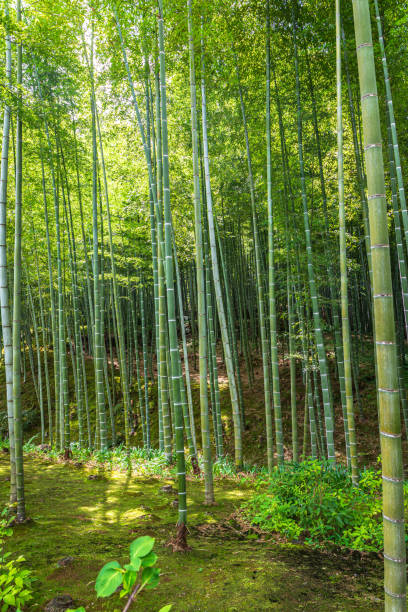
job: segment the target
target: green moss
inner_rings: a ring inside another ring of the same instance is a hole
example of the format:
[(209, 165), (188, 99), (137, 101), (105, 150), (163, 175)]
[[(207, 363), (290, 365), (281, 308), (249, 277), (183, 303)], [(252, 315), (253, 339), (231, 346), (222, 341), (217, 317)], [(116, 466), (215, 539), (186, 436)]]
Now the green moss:
[[(10, 545), (11, 551), (23, 553), (38, 579), (35, 603), (29, 610), (36, 610), (58, 593), (68, 593), (89, 611), (112, 611), (120, 609), (119, 598), (97, 601), (94, 592), (94, 583), (98, 570), (106, 561), (115, 559), (125, 563), (130, 542), (139, 535), (148, 534), (155, 537), (162, 577), (158, 589), (144, 593), (133, 609), (154, 612), (167, 603), (174, 603), (174, 612), (229, 612), (247, 610), (301, 610), (338, 611), (381, 610), (381, 585), (382, 569), (380, 561), (353, 561), (305, 550), (299, 546), (288, 546), (266, 541), (255, 541), (230, 532), (209, 530), (210, 535), (204, 535), (196, 526), (216, 524), (229, 515), (251, 494), (251, 488), (226, 480), (216, 481), (215, 491), (217, 504), (210, 507), (202, 506), (204, 494), (202, 481), (188, 481), (190, 540), (191, 551), (185, 554), (174, 553), (165, 545), (174, 534), (177, 512), (170, 505), (174, 497), (158, 492), (162, 485), (172, 483), (172, 479), (140, 478), (127, 474), (111, 473), (98, 480), (88, 480), (89, 471), (29, 456), (26, 460), (26, 486), (27, 508), (33, 522), (24, 526), (17, 526)], [(5, 456), (0, 458), (0, 494), (5, 505), (8, 495), (8, 464)], [(57, 561), (70, 555), (75, 559), (69, 567), (59, 568)]]

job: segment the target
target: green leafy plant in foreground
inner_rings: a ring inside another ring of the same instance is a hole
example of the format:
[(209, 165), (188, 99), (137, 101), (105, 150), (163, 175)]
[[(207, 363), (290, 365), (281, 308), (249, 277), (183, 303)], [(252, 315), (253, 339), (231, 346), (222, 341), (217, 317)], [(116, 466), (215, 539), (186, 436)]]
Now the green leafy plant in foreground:
[(382, 550), (383, 542), (383, 533), (381, 507), (381, 471), (367, 470), (362, 472), (358, 487), (353, 486), (349, 471), (342, 466), (334, 466), (315, 460), (310, 460), (297, 464), (288, 464), (281, 468), (277, 468), (268, 479), (259, 479), (257, 484), (258, 492), (248, 501), (243, 504), (243, 511), (247, 520), (267, 531), (278, 533), (292, 540), (302, 539), (306, 543), (315, 547), (323, 547), (338, 546), (350, 549), (369, 552), (378, 552)]
[(30, 570), (23, 568), (21, 564), (26, 560), (21, 554), (17, 559), (11, 559), (11, 552), (4, 552), (6, 538), (11, 537), (13, 533), (11, 525), (12, 520), (7, 517), (9, 511), (7, 507), (1, 513), (0, 524), (0, 605), (1, 603), (0, 611), (5, 612), (10, 609), (16, 610), (16, 612), (21, 612), (26, 603), (33, 599), (32, 594), (31, 586), (34, 579)]
[[(123, 612), (127, 612), (135, 598), (144, 589), (151, 589), (156, 587), (159, 583), (160, 569), (156, 568), (157, 556), (153, 550), (155, 539), (149, 536), (142, 536), (133, 541), (130, 546), (130, 563), (126, 564), (122, 567), (117, 561), (111, 561), (105, 564), (100, 571), (96, 579), (95, 588), (98, 597), (109, 597), (120, 589), (120, 598), (128, 596), (128, 600), (123, 609)], [(161, 608), (159, 612), (169, 612), (172, 606), (172, 603)], [(82, 607), (68, 612), (85, 612), (85, 609)]]

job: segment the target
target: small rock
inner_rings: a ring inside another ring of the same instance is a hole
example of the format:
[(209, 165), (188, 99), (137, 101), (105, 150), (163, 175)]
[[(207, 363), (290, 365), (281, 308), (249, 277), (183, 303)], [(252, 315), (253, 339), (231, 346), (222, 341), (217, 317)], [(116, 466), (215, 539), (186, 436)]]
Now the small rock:
[(99, 476), (98, 478), (98, 475), (94, 474), (92, 474), (88, 476), (88, 480), (98, 480)]
[(74, 607), (74, 602), (71, 596), (66, 594), (62, 594), (64, 595), (59, 595), (54, 598), (49, 602), (46, 605), (44, 609), (45, 612), (61, 612)]
[(59, 567), (66, 567), (72, 564), (74, 560), (75, 559), (71, 556), (67, 556), (67, 557), (60, 559), (57, 563)]
[(163, 485), (159, 490), (160, 492), (168, 494), (177, 494), (177, 491), (171, 486), (173, 485)]

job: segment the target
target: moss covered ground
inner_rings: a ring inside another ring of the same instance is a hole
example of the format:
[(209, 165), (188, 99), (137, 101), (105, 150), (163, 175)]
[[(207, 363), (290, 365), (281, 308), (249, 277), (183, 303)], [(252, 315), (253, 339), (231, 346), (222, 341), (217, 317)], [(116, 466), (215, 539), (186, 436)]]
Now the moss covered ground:
[[(26, 489), (27, 507), (32, 523), (16, 527), (13, 537), (7, 545), (10, 550), (24, 554), (37, 579), (35, 599), (28, 610), (42, 610), (45, 603), (58, 594), (69, 593), (77, 605), (84, 605), (87, 611), (112, 611), (121, 609), (119, 597), (97, 601), (94, 590), (94, 582), (99, 569), (108, 560), (126, 561), (130, 542), (139, 535), (148, 534), (154, 536), (162, 575), (159, 588), (143, 593), (132, 609), (155, 612), (164, 604), (174, 603), (173, 612), (221, 612), (279, 610), (335, 611), (341, 612), (382, 610), (382, 562), (370, 556), (355, 558), (310, 550), (298, 545), (289, 545), (237, 530), (221, 528), (225, 521), (252, 491), (250, 483), (241, 484), (235, 479), (217, 479), (215, 489), (217, 504), (210, 507), (203, 506), (203, 482), (196, 480), (189, 480), (189, 553), (175, 553), (166, 545), (174, 533), (177, 512), (171, 505), (173, 497), (160, 491), (160, 487), (175, 481), (158, 477), (147, 478), (120, 472), (94, 472), (98, 479), (89, 479), (90, 470), (70, 463), (59, 463), (31, 454), (26, 457)], [(6, 504), (8, 495), (8, 456), (0, 455), (0, 491), (2, 504)], [(65, 567), (59, 567), (58, 561), (70, 556), (74, 560)]]

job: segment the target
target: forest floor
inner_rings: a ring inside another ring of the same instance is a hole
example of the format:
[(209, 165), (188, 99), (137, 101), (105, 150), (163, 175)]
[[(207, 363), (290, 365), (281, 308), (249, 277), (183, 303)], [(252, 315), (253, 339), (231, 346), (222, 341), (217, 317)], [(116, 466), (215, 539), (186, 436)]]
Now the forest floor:
[[(255, 491), (252, 481), (224, 477), (215, 479), (216, 506), (203, 506), (203, 481), (191, 476), (188, 482), (189, 553), (175, 553), (166, 545), (174, 535), (177, 510), (172, 507), (173, 496), (159, 492), (162, 485), (175, 483), (171, 478), (118, 472), (99, 473), (98, 479), (87, 479), (91, 473), (85, 465), (77, 468), (73, 462), (59, 462), (31, 452), (25, 458), (27, 509), (33, 523), (15, 527), (14, 535), (7, 543), (7, 549), (24, 554), (38, 581), (35, 587), (35, 601), (27, 610), (43, 610), (46, 603), (58, 594), (69, 593), (78, 606), (83, 605), (87, 611), (120, 611), (123, 600), (113, 597), (108, 600), (96, 600), (94, 582), (100, 568), (108, 561), (126, 562), (130, 541), (141, 535), (154, 535), (162, 576), (158, 588), (144, 592), (131, 609), (156, 612), (165, 604), (172, 603), (174, 612), (219, 612), (276, 610), (291, 612), (297, 610), (350, 612), (382, 610), (382, 560), (373, 555), (356, 555), (321, 551), (246, 532), (230, 520), (231, 515)], [(361, 414), (355, 402), (359, 466), (376, 466), (380, 455), (372, 345), (368, 340), (362, 346), (359, 365), (359, 387), (361, 399)], [(243, 437), (244, 459), (246, 465), (265, 465), (265, 438), (262, 366), (260, 359), (254, 359), (254, 384), (251, 389), (243, 374), (243, 393), (247, 424)], [(29, 373), (22, 390), (26, 441), (34, 436), (36, 445), (40, 442), (38, 408), (32, 378)], [(291, 459), (290, 375), (288, 360), (280, 360), (281, 392), (285, 438), (285, 458)], [(233, 430), (229, 392), (223, 364), (218, 358), (225, 451), (233, 459)], [(329, 352), (329, 356), (336, 421), (336, 455), (339, 462), (346, 462), (339, 390), (334, 375), (333, 355)], [(8, 455), (0, 453), (0, 502), (6, 506), (8, 495)], [(297, 369), (297, 397), (299, 442), (302, 449), (304, 393), (301, 371)], [(155, 407), (157, 387), (149, 387), (152, 447), (158, 447), (157, 411)], [(90, 404), (93, 419), (94, 407), (93, 363), (91, 359), (86, 361)], [(194, 406), (199, 406), (198, 374), (192, 363), (193, 396)], [(118, 437), (122, 437), (122, 407), (119, 399), (115, 407)], [(142, 446), (140, 422), (132, 438), (132, 445)], [(76, 407), (71, 405), (72, 435), (76, 439)], [(408, 445), (403, 435), (404, 465), (408, 466)], [(200, 442), (199, 408), (196, 408), (197, 441)], [(60, 567), (57, 562), (67, 557), (74, 558), (66, 567)], [(0, 397), (0, 411), (5, 414), (4, 398)], [(133, 386), (132, 396), (137, 406), (137, 391)], [(0, 429), (5, 430), (7, 419), (3, 419)], [(70, 375), (70, 390), (74, 391), (73, 379)], [(52, 356), (50, 352), (50, 374), (52, 378)], [(0, 370), (0, 385), (5, 375)]]
[[(165, 604), (172, 603), (174, 612), (222, 612), (276, 610), (291, 612), (296, 610), (349, 612), (382, 610), (382, 561), (373, 555), (355, 556), (316, 551), (300, 545), (291, 545), (229, 527), (228, 518), (253, 491), (251, 483), (225, 478), (215, 480), (216, 506), (203, 506), (203, 482), (191, 479), (188, 483), (189, 553), (175, 553), (166, 545), (174, 534), (177, 511), (171, 506), (172, 496), (159, 490), (164, 484), (174, 484), (174, 480), (140, 476), (118, 472), (105, 473), (93, 471), (97, 479), (88, 479), (91, 472), (85, 467), (76, 467), (71, 463), (61, 463), (30, 454), (25, 461), (27, 507), (33, 522), (15, 527), (14, 535), (6, 545), (9, 550), (23, 554), (38, 580), (35, 584), (35, 600), (27, 610), (43, 610), (45, 603), (57, 595), (65, 593), (71, 595), (77, 605), (83, 605), (87, 611), (119, 611), (119, 596), (97, 601), (93, 584), (99, 569), (108, 561), (127, 562), (130, 541), (141, 535), (150, 535), (156, 538), (155, 550), (158, 555), (161, 572), (160, 584), (156, 589), (144, 592), (131, 609), (156, 612)], [(8, 457), (3, 453), (0, 457), (0, 495), (4, 506), (8, 501)], [(57, 562), (68, 557), (73, 559), (64, 567), (60, 567)]]

